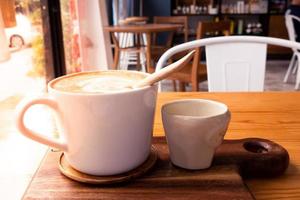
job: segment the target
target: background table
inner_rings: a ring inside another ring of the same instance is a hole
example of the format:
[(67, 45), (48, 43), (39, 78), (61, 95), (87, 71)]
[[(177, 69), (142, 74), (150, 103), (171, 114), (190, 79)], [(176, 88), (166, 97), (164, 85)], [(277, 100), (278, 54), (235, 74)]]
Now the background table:
[[(172, 32), (172, 34), (177, 30), (182, 27), (181, 25), (171, 24), (145, 24), (141, 25), (137, 24), (132, 24), (130, 25), (121, 25), (111, 26), (105, 27), (105, 30), (110, 32), (113, 33), (132, 33), (139, 34), (144, 33), (146, 36), (146, 67), (148, 72), (153, 72), (154, 70), (153, 66), (151, 66), (151, 62), (152, 58), (151, 53), (152, 38), (151, 35), (152, 33), (165, 32)], [(118, 39), (116, 38), (114, 34), (111, 34), (115, 43), (118, 43)], [(117, 70), (117, 62), (115, 58), (113, 68)]]
[[(286, 173), (282, 176), (270, 179), (260, 179), (246, 180), (246, 184), (257, 199), (299, 199), (300, 197), (300, 142), (300, 93), (296, 92), (265, 92), (261, 93), (160, 93), (158, 99), (154, 129), (154, 135), (159, 136), (165, 135), (162, 126), (160, 109), (163, 104), (172, 100), (187, 98), (203, 98), (221, 101), (227, 104), (232, 113), (232, 119), (226, 137), (228, 139), (234, 139), (252, 137), (257, 137), (269, 139), (278, 143), (287, 149), (290, 155), (290, 164)], [(62, 192), (66, 195), (71, 195), (67, 191), (60, 191), (57, 184), (54, 189), (50, 188), (46, 181), (39, 181), (34, 178), (25, 195), (26, 198), (49, 198), (50, 193), (54, 195)], [(51, 171), (46, 170), (47, 174), (43, 174), (53, 183), (54, 180), (51, 180)], [(79, 194), (84, 196), (83, 189), (80, 194), (80, 188), (77, 188)], [(65, 196), (69, 198), (76, 198), (76, 196)]]

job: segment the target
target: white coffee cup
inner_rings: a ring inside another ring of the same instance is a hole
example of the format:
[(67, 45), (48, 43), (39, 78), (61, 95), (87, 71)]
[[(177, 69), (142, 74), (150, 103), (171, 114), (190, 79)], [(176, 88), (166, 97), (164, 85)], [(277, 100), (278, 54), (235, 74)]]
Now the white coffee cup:
[(222, 142), (230, 120), (230, 113), (226, 105), (222, 103), (214, 101), (201, 99), (188, 99), (184, 100), (173, 101), (162, 106), (162, 119), (165, 132), (170, 153), (170, 158), (173, 164), (180, 167), (194, 170), (207, 168), (211, 166), (215, 150)]
[[(82, 172), (93, 175), (113, 175), (123, 173), (135, 168), (141, 164), (146, 160), (150, 153), (155, 109), (157, 92), (157, 85), (149, 86), (141, 88), (110, 92), (88, 93), (63, 91), (54, 88), (53, 84), (63, 79), (66, 80), (71, 77), (78, 76), (96, 72), (83, 72), (58, 78), (48, 83), (49, 97), (39, 98), (24, 102), (18, 105), (16, 121), (19, 131), (26, 136), (38, 142), (63, 150), (67, 160), (72, 167)], [(57, 120), (61, 141), (51, 138), (46, 137), (27, 128), (24, 124), (24, 116), (27, 110), (35, 104), (43, 104), (54, 110), (57, 115)], [(135, 76), (144, 78), (149, 74), (133, 71), (118, 71), (112, 70), (108, 72), (113, 75), (122, 73), (131, 78)]]

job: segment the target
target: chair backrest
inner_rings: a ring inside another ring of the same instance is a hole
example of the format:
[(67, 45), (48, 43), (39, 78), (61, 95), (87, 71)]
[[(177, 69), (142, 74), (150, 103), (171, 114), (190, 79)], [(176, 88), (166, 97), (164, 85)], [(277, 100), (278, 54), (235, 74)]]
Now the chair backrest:
[(267, 45), (262, 43), (235, 42), (237, 43), (229, 43), (231, 44), (223, 43), (215, 44), (206, 46), (207, 71), (208, 75), (208, 83), (209, 91), (263, 91), (264, 87), (265, 68), (266, 56), (266, 51)]
[(131, 17), (128, 17), (124, 19), (119, 21), (120, 26), (121, 25), (136, 24), (145, 24), (147, 23), (149, 19), (148, 17), (140, 16), (135, 16)]
[[(210, 35), (214, 35), (216, 33), (228, 36), (230, 31), (230, 23), (229, 21), (225, 21), (213, 22), (209, 21), (211, 22), (198, 22), (198, 24), (196, 32), (196, 39), (201, 39), (205, 37), (206, 37), (207, 33), (210, 33)], [(200, 48), (196, 48), (196, 50), (193, 61), (191, 73), (192, 78), (197, 79), (198, 77), (198, 71), (199, 71), (201, 67), (205, 67), (205, 65), (200, 65), (201, 50)], [(195, 80), (195, 82), (198, 82), (198, 80)]]
[(265, 69), (267, 44), (282, 46), (290, 48), (300, 49), (300, 43), (283, 39), (267, 37), (251, 36), (224, 36), (220, 37), (216, 37), (197, 40), (178, 45), (170, 49), (163, 54), (159, 60), (155, 70), (160, 70), (171, 56), (179, 52), (203, 46), (206, 48), (207, 71), (208, 77), (208, 87), (209, 91), (263, 91), (264, 85)]
[[(119, 32), (121, 33), (115, 33), (116, 39), (117, 37), (119, 42), (116, 44), (118, 42), (113, 42), (115, 43), (115, 45), (121, 48), (135, 47), (134, 40), (135, 35), (132, 33), (125, 33)], [(138, 16), (134, 16), (132, 17), (128, 17), (124, 19), (119, 21), (119, 24), (122, 25), (141, 24), (145, 24), (147, 23), (149, 19), (148, 17)], [(145, 44), (145, 42), (142, 36), (141, 37), (140, 39), (139, 39), (141, 43)], [(139, 37), (141, 36), (137, 36), (135, 37)]]
[(188, 21), (188, 17), (186, 16), (154, 16), (153, 21), (154, 23), (159, 24), (179, 24), (183, 26), (183, 28), (179, 30), (179, 33), (183, 33), (184, 37), (184, 42), (187, 42), (188, 40), (189, 32)]
[[(294, 26), (293, 20), (298, 21), (300, 24), (300, 18), (296, 16), (290, 14), (290, 13), (289, 9), (285, 14), (285, 22), (289, 38), (292, 41), (296, 41), (296, 37), (297, 37)], [(293, 49), (293, 51), (298, 51), (295, 49)]]

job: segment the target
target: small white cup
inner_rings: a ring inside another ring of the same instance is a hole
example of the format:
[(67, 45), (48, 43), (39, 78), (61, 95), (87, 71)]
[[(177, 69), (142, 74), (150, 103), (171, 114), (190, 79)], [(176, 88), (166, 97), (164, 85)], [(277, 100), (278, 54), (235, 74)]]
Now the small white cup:
[(216, 149), (222, 142), (225, 134), (227, 130), (231, 114), (226, 105), (222, 103), (214, 101), (201, 99), (188, 99), (184, 100), (180, 100), (171, 102), (164, 105), (161, 110), (163, 123), (164, 128), (169, 148), (171, 161), (175, 165), (187, 169), (197, 170), (198, 169), (204, 169), (210, 167)]

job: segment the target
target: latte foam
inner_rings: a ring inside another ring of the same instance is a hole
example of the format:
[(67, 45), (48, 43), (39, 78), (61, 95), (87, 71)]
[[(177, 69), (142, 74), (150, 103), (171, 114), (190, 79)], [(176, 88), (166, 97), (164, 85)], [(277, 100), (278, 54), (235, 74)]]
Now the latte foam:
[(87, 72), (79, 73), (72, 75), (70, 75), (59, 78), (53, 82), (52, 81), (51, 87), (57, 90), (61, 91), (79, 93), (109, 93), (123, 91), (132, 90), (132, 88), (127, 86), (132, 85), (147, 76), (143, 73), (128, 71), (100, 71), (98, 72)]

